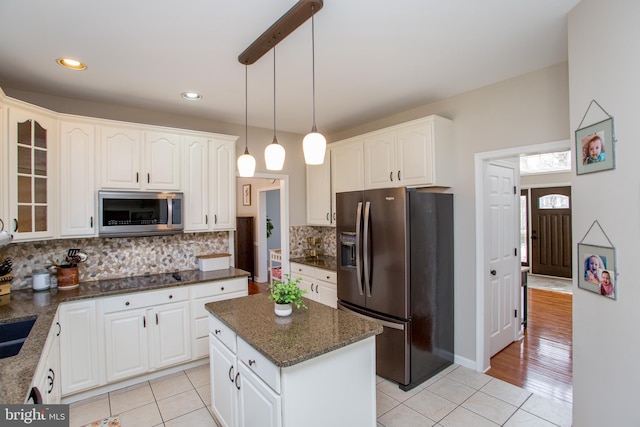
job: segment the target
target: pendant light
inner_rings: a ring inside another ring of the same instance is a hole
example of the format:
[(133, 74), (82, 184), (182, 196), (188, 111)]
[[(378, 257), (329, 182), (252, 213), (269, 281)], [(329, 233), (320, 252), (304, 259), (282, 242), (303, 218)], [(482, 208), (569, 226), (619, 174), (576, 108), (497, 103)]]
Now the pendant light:
[(275, 45), (275, 38), (274, 40), (273, 54), (274, 62), (274, 71), (273, 75), (274, 81), (274, 135), (272, 143), (265, 148), (265, 161), (267, 170), (275, 170), (277, 171), (282, 170), (285, 158), (285, 150), (283, 146), (278, 143), (276, 135), (276, 68)]
[(309, 165), (318, 165), (323, 164), (326, 150), (326, 140), (324, 136), (317, 131), (315, 113), (315, 65), (314, 18), (314, 5), (311, 5), (312, 38), (312, 71), (313, 93), (313, 123), (311, 132), (304, 137), (303, 142), (303, 148), (305, 163)]
[(245, 63), (245, 149), (244, 154), (239, 157), (237, 161), (238, 172), (240, 177), (253, 177), (255, 172), (256, 162), (255, 158), (249, 154), (248, 147), (248, 80), (247, 75), (248, 73), (247, 69), (248, 67)]

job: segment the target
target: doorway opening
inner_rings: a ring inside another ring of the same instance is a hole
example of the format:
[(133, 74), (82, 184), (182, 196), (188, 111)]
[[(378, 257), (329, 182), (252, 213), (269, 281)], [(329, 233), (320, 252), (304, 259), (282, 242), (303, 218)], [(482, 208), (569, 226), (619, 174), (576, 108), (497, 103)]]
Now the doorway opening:
[[(253, 250), (251, 255), (254, 259), (254, 282), (268, 283), (268, 267), (269, 263), (268, 252), (271, 247), (279, 246), (282, 254), (282, 273), (289, 273), (288, 257), (289, 251), (289, 175), (260, 173), (256, 173), (253, 178), (236, 178), (237, 189), (236, 208), (237, 216), (248, 216), (253, 217), (254, 230), (252, 244)], [(244, 197), (244, 191), (250, 191), (250, 197)], [(270, 237), (266, 237), (268, 227), (270, 231)], [(269, 218), (270, 227), (268, 224), (267, 218)]]
[[(492, 312), (496, 301), (491, 299), (492, 295), (490, 291), (492, 272), (490, 265), (491, 255), (486, 251), (487, 241), (492, 238), (486, 225), (488, 212), (486, 207), (488, 203), (485, 176), (486, 171), (489, 164), (504, 161), (516, 163), (522, 155), (550, 152), (556, 152), (570, 149), (570, 141), (555, 142), (475, 154), (476, 188), (476, 314), (476, 369), (480, 372), (487, 372), (491, 363), (491, 351), (490, 340), (492, 323), (496, 314)], [(513, 268), (520, 272), (520, 262), (530, 262), (533, 255), (529, 252), (523, 253), (524, 249), (529, 249), (530, 240), (522, 234), (529, 234), (522, 227), (520, 231), (521, 236), (519, 245), (516, 238), (515, 247), (519, 248), (517, 256), (513, 256)], [(520, 293), (520, 280), (511, 281), (514, 293)], [(520, 204), (520, 193), (516, 192), (516, 204)], [(518, 224), (521, 220), (521, 216), (515, 215)], [(512, 360), (512, 365), (518, 364), (518, 360)], [(518, 309), (517, 313), (522, 313), (522, 305)], [(571, 178), (569, 174), (567, 179), (569, 186)], [(520, 339), (514, 331), (514, 339)], [(555, 363), (549, 359), (548, 364)], [(571, 318), (569, 313), (568, 317), (570, 322)], [(515, 310), (511, 310), (512, 316)], [(540, 185), (530, 185), (535, 187)], [(569, 343), (569, 353), (571, 348)]]

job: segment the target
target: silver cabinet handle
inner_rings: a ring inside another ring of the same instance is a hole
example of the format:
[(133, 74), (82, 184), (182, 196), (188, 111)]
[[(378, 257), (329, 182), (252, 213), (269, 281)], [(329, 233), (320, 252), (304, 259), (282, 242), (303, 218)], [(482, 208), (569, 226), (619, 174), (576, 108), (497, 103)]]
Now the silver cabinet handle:
[(366, 201), (365, 206), (364, 219), (363, 238), (364, 278), (364, 286), (366, 289), (368, 297), (371, 297), (371, 287), (369, 259), (369, 242), (370, 202)]
[(356, 233), (355, 243), (356, 249), (356, 270), (358, 289), (360, 295), (364, 295), (364, 285), (362, 281), (362, 265), (361, 267), (362, 260), (360, 254), (361, 247), (360, 249), (361, 242), (360, 238), (361, 234), (360, 231), (361, 227), (362, 207), (362, 202), (358, 202), (356, 218), (356, 225), (355, 223)]

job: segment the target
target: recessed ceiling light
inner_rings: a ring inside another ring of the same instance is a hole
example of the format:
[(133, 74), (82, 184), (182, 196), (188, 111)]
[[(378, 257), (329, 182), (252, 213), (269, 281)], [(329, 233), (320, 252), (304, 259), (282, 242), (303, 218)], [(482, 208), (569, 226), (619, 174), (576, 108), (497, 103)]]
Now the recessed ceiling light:
[(184, 92), (180, 95), (185, 99), (190, 100), (198, 100), (202, 99), (202, 96), (199, 94), (195, 92)]
[(68, 69), (75, 70), (84, 70), (88, 67), (85, 64), (77, 60), (69, 58), (60, 58), (56, 60), (58, 64)]

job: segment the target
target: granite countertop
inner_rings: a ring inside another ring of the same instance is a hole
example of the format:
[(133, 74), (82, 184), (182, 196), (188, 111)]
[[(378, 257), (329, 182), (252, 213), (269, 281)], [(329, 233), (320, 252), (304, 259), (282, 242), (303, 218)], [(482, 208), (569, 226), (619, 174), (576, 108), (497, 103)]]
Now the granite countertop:
[(332, 256), (318, 256), (320, 257), (306, 258), (308, 257), (292, 258), (291, 257), (290, 262), (293, 262), (333, 271), (337, 271), (337, 261), (336, 257)]
[(38, 318), (20, 351), (16, 356), (0, 359), (0, 404), (23, 404), (26, 397), (59, 304), (65, 302), (173, 287), (191, 285), (204, 282), (230, 279), (249, 276), (248, 272), (238, 269), (230, 268), (205, 272), (197, 270), (182, 271), (178, 273), (181, 280), (177, 280), (172, 273), (150, 275), (86, 282), (82, 282), (78, 288), (67, 290), (53, 289), (35, 292), (30, 289), (24, 290), (12, 290), (10, 303), (0, 306), (0, 323), (27, 319)]
[(298, 309), (294, 306), (292, 315), (287, 317), (277, 317), (274, 312), (274, 303), (264, 294), (255, 294), (250, 296), (209, 303), (204, 306), (211, 313), (234, 331), (240, 337), (279, 367), (288, 367), (378, 334), (382, 333), (383, 329), (381, 325), (346, 312), (309, 300), (304, 301), (309, 309)]

